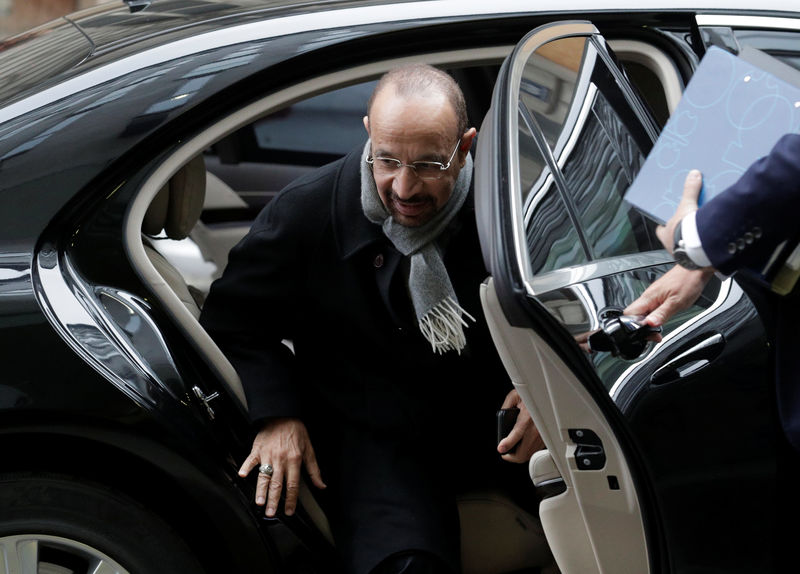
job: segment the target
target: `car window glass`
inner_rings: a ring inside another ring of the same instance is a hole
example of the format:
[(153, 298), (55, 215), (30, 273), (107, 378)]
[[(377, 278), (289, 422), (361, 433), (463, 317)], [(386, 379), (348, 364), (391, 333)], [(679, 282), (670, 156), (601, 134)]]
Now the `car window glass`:
[(581, 135), (562, 166), (567, 192), (575, 209), (593, 259), (651, 250), (653, 246), (646, 219), (623, 200), (624, 194), (638, 172), (644, 160), (642, 150), (601, 91), (597, 90), (594, 95), (590, 112), (586, 116)]
[[(526, 63), (519, 87), (518, 126), (519, 173), (527, 244), (533, 274), (542, 273), (563, 267), (585, 263), (587, 258), (576, 228), (555, 181), (554, 175), (542, 151), (556, 140), (566, 116), (574, 87), (575, 73), (544, 56), (533, 54)], [(580, 53), (583, 45), (573, 43), (570, 48)]]
[(519, 126), (518, 141), (520, 174), (526, 238), (533, 273), (540, 273), (567, 266), (583, 263), (587, 260), (576, 231), (562, 198), (555, 184), (552, 172), (540, 150), (540, 144), (536, 142), (532, 134), (537, 132), (525, 107), (520, 104), (519, 111)]
[(800, 71), (800, 32), (773, 30), (756, 30), (738, 29), (733, 32), (739, 46), (747, 45), (765, 52)]
[[(641, 166), (649, 140), (625, 99), (618, 85), (591, 41), (586, 38), (563, 38), (545, 44), (534, 52), (526, 63), (520, 85), (520, 104), (531, 116), (543, 135), (563, 176), (561, 180), (565, 200), (577, 224), (576, 232), (583, 244), (584, 257), (594, 259), (654, 249), (651, 229), (653, 225), (623, 201), (623, 195)], [(521, 171), (525, 173), (525, 158), (521, 151)], [(550, 269), (533, 265), (534, 273)], [(566, 263), (575, 264), (581, 261), (577, 258)]]
[(365, 82), (329, 92), (300, 101), (257, 122), (254, 127), (257, 144), (260, 149), (319, 154), (344, 155), (365, 138), (362, 118), (365, 113), (367, 101), (377, 82)]
[(586, 262), (586, 257), (574, 226), (553, 181), (548, 168), (540, 180), (542, 184), (530, 196), (531, 201), (525, 219), (526, 239), (533, 273), (539, 273)]

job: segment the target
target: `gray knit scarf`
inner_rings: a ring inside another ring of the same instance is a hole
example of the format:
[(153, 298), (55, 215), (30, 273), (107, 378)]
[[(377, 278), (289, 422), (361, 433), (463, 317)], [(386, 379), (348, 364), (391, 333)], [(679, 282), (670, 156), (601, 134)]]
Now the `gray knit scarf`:
[(431, 343), (433, 351), (440, 354), (450, 350), (461, 352), (467, 344), (463, 329), (468, 326), (462, 315), (475, 322), (473, 317), (460, 307), (446, 269), (436, 240), (461, 209), (468, 194), (472, 175), (472, 158), (467, 154), (466, 164), (460, 172), (452, 193), (447, 202), (430, 221), (420, 227), (406, 227), (394, 221), (380, 199), (372, 173), (366, 161), (371, 149), (371, 142), (367, 141), (362, 155), (361, 170), (361, 199), (363, 211), (369, 220), (382, 226), (383, 233), (402, 254), (410, 257), (410, 267), (407, 286), (421, 333)]

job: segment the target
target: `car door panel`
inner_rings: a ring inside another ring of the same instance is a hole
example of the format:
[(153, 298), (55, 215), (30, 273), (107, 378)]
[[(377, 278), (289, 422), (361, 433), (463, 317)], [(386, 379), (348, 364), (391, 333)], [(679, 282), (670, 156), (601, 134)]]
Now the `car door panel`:
[[(662, 342), (644, 345), (642, 355), (629, 359), (602, 352), (588, 352), (587, 335), (601, 327), (601, 318), (610, 307), (622, 310), (673, 264), (654, 234), (655, 224), (622, 200), (656, 137), (655, 124), (633, 92), (592, 24), (571, 22), (540, 27), (520, 42), (501, 72), (478, 151), (476, 189), (481, 242), (493, 276), (484, 303), (498, 348), (506, 347), (504, 358), (567, 489), (542, 501), (542, 521), (563, 572), (583, 572), (587, 565), (570, 562), (591, 548), (598, 571), (686, 571), (713, 566), (727, 572), (753, 572), (770, 564), (775, 472), (775, 416), (767, 370), (767, 350), (762, 323), (746, 293), (733, 279), (713, 278), (698, 301), (664, 325)], [(604, 552), (616, 544), (594, 529), (595, 512), (606, 517), (607, 525), (625, 524), (629, 547), (645, 549), (625, 569)], [(539, 70), (549, 71), (556, 65), (564, 72), (558, 105), (541, 105), (548, 92), (534, 89)], [(575, 452), (592, 453), (606, 456), (602, 465), (577, 472), (583, 458)], [(625, 513), (615, 506), (621, 489), (629, 499)], [(759, 492), (758, 502), (740, 495), (750, 487)], [(576, 437), (596, 435), (601, 444)], [(644, 529), (638, 539), (634, 522)], [(564, 501), (574, 496), (575, 509)]]
[[(647, 544), (635, 487), (627, 462), (613, 432), (582, 384), (560, 358), (533, 330), (512, 326), (503, 313), (491, 278), (481, 289), (481, 299), (491, 332), (513, 384), (531, 411), (566, 488), (560, 494), (541, 500), (539, 511), (548, 542), (562, 572), (598, 573), (603, 572), (649, 572)], [(582, 469), (581, 448), (570, 435), (585, 433), (588, 429), (598, 437), (604, 457), (602, 469)], [(608, 528), (609, 520), (613, 520), (613, 529)]]

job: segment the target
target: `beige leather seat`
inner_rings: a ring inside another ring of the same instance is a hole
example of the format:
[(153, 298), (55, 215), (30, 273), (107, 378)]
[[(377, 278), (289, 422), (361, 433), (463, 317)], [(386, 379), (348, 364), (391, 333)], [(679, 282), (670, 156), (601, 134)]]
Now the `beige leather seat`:
[(499, 491), (476, 491), (459, 497), (458, 504), (461, 527), (461, 557), (463, 574), (495, 574), (536, 571), (542, 574), (559, 574), (538, 519), (521, 508)]
[(196, 318), (200, 316), (200, 308), (202, 295), (189, 287), (178, 270), (162, 255), (153, 246), (153, 242), (157, 241), (156, 237), (164, 231), (168, 239), (179, 240), (187, 237), (199, 220), (204, 205), (206, 186), (206, 172), (203, 157), (200, 155), (191, 160), (174, 174), (153, 199), (145, 215), (142, 225), (145, 251), (156, 269), (184, 304)]
[[(213, 275), (212, 280), (218, 278), (226, 266), (229, 251), (244, 237), (249, 230), (250, 226), (249, 222), (230, 221), (223, 225), (208, 227), (199, 221), (192, 231), (190, 237), (197, 245), (206, 260), (216, 265), (216, 271)], [(206, 171), (206, 188), (204, 210), (246, 210), (249, 206), (234, 190), (212, 172)]]

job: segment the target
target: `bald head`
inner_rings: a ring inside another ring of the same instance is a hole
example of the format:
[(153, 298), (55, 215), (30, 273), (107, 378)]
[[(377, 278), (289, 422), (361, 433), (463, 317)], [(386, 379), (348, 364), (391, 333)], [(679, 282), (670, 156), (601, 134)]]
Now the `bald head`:
[(381, 93), (388, 90), (393, 94), (404, 99), (434, 97), (444, 97), (451, 107), (456, 116), (458, 133), (464, 133), (468, 127), (468, 121), (464, 96), (459, 86), (450, 75), (434, 67), (424, 64), (409, 64), (391, 70), (380, 79), (373, 92), (368, 103), (367, 116), (371, 113), (373, 104)]
[[(368, 114), (363, 121), (370, 139), (370, 155), (389, 162), (372, 164), (372, 173), (380, 198), (388, 212), (397, 223), (409, 227), (418, 227), (430, 221), (446, 204), (452, 193), (461, 169), (465, 166), (470, 148), (476, 134), (475, 128), (468, 128), (463, 95), (455, 81), (445, 73), (426, 65), (411, 65), (395, 69), (384, 76), (377, 85), (368, 105)], [(439, 168), (432, 177), (422, 177), (418, 173), (414, 163), (437, 163)]]

